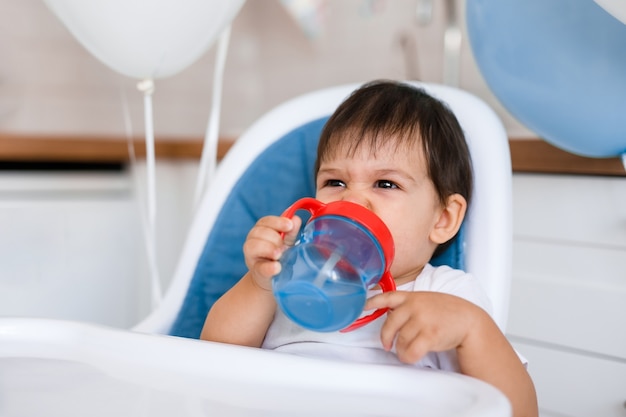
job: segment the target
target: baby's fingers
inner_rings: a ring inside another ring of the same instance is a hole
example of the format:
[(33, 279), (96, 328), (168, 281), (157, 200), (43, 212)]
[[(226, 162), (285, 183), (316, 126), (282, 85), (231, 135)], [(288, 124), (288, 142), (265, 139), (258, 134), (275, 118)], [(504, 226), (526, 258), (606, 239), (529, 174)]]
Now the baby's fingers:
[(398, 307), (405, 301), (406, 297), (406, 292), (400, 291), (391, 291), (389, 292), (385, 292), (376, 295), (368, 299), (364, 308), (366, 310), (385, 308), (393, 309)]
[(294, 220), (285, 217), (271, 216), (266, 216), (261, 218), (250, 231), (248, 235), (248, 239), (253, 238), (263, 239), (271, 241), (277, 245), (283, 245), (281, 233), (284, 234), (291, 232), (294, 228)]
[(367, 300), (365, 307), (366, 310), (384, 308), (389, 308), (385, 322), (382, 327), (381, 332), (381, 341), (385, 350), (391, 350), (397, 334), (410, 317), (404, 309), (394, 310), (405, 302), (406, 293), (393, 291), (379, 294)]
[(399, 331), (398, 331), (396, 339), (396, 353), (400, 361), (410, 364), (417, 362), (430, 351), (433, 345), (432, 337), (429, 337), (428, 332), (424, 329), (414, 320), (409, 319), (405, 323)]
[(282, 244), (278, 242), (273, 237), (261, 237), (250, 235), (244, 243), (243, 250), (249, 268), (259, 260), (268, 260), (275, 261), (279, 259), (282, 252)]
[(298, 216), (294, 216), (294, 217), (290, 219), (291, 223), (291, 228), (284, 236), (284, 243), (289, 246), (293, 246), (297, 240), (300, 232), (300, 227), (302, 223), (302, 219)]
[(265, 289), (271, 290), (271, 278), (275, 275), (279, 273), (281, 269), (281, 265), (278, 261), (260, 260), (254, 264), (250, 270), (253, 278), (257, 285)]

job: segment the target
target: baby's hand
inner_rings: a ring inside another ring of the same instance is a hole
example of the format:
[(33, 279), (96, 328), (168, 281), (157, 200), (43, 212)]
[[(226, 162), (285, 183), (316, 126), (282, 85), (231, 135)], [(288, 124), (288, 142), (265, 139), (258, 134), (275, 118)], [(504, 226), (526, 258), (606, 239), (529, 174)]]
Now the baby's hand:
[(478, 307), (466, 300), (449, 294), (434, 292), (417, 292), (395, 291), (380, 294), (368, 299), (365, 309), (372, 309), (388, 307), (387, 317), (381, 331), (381, 340), (385, 350), (391, 350), (394, 340), (398, 358), (405, 363), (415, 363), (428, 353), (432, 351), (439, 352), (461, 347), (472, 328)]
[[(261, 288), (270, 291), (271, 289), (271, 278), (275, 275), (280, 272), (281, 265), (278, 261), (280, 257), (286, 248), (294, 244), (298, 234), (301, 222), (300, 218), (295, 216), (291, 219), (285, 217), (273, 216), (267, 216), (260, 219), (250, 231), (245, 242), (243, 247), (245, 262), (249, 270), (254, 283)], [(284, 232), (284, 239), (280, 234)]]

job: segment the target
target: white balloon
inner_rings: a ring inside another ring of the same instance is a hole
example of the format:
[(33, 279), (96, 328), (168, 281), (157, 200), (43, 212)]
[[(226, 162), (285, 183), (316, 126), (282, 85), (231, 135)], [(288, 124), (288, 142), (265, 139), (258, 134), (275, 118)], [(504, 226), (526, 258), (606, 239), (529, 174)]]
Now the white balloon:
[(230, 24), (246, 0), (44, 0), (47, 5), (84, 47), (105, 64), (119, 73), (139, 79), (152, 79), (168, 77), (175, 74), (193, 63), (209, 48), (226, 26)]
[(595, 0), (595, 2), (603, 8), (609, 13), (626, 25), (626, 1), (622, 0)]

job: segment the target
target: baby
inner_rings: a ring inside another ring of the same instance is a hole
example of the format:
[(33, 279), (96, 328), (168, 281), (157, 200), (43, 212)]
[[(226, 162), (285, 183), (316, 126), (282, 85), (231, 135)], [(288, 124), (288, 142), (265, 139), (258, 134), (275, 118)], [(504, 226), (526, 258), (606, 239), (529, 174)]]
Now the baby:
[(369, 324), (351, 332), (318, 333), (301, 328), (289, 321), (278, 309), (272, 291), (271, 278), (280, 271), (279, 259), (286, 247), (294, 244), (301, 224), (301, 219), (272, 216), (262, 217), (249, 233), (243, 249), (248, 271), (237, 284), (216, 302), (209, 312), (201, 335), (202, 339), (277, 350), (300, 354), (384, 363), (400, 363), (458, 372), (483, 380), (499, 388), (510, 399), (515, 416), (536, 416), (538, 412), (534, 387), (523, 363), (489, 314), (490, 303), (476, 278), (462, 271), (445, 266), (433, 267), (428, 260), (444, 249), (460, 228), (472, 195), (472, 165), (464, 134), (455, 116), (445, 105), (422, 90), (406, 84), (390, 81), (373, 81), (356, 90), (340, 105), (327, 122), (320, 137), (316, 166), (316, 198), (325, 203), (342, 200), (357, 203), (377, 214), (389, 228), (395, 242), (395, 256), (390, 269), (398, 291), (381, 293), (378, 289), (371, 289), (365, 309), (389, 308), (388, 313)]

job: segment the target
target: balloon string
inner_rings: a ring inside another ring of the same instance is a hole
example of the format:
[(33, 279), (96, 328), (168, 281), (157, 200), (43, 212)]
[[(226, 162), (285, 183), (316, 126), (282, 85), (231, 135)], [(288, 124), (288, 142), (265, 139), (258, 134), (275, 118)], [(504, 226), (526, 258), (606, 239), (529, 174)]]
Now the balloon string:
[(146, 158), (147, 204), (147, 212), (148, 224), (146, 228), (146, 245), (150, 270), (151, 268), (151, 284), (152, 306), (154, 309), (158, 306), (162, 298), (162, 291), (156, 261), (156, 194), (155, 151), (153, 120), (152, 96), (154, 92), (154, 83), (150, 78), (137, 83), (138, 90), (144, 93), (144, 110)]
[(218, 43), (213, 81), (213, 89), (211, 111), (206, 131), (196, 184), (194, 203), (194, 212), (196, 211), (205, 189), (210, 183), (216, 167), (218, 138), (220, 117), (223, 76), (231, 28), (229, 24), (220, 35)]
[[(134, 184), (134, 188), (138, 195), (137, 199), (139, 203), (141, 226), (148, 264), (151, 288), (160, 288), (160, 282), (154, 247), (151, 243), (153, 238), (149, 229), (146, 212), (146, 208), (144, 204), (145, 196), (142, 190), (143, 188), (137, 172), (137, 160), (134, 147), (132, 128), (127, 96), (122, 88), (122, 105), (125, 131), (127, 140), (128, 152), (131, 168), (131, 174)], [(155, 301), (158, 291), (151, 290), (151, 305), (152, 309), (156, 308)]]
[(154, 228), (156, 221), (156, 204), (155, 181), (155, 163), (154, 140), (153, 120), (152, 97), (154, 90), (154, 85), (153, 81), (148, 79), (138, 83), (137, 88), (144, 93), (144, 111), (145, 131), (146, 141), (145, 139), (146, 153), (147, 174), (148, 194), (148, 217), (151, 228)]

